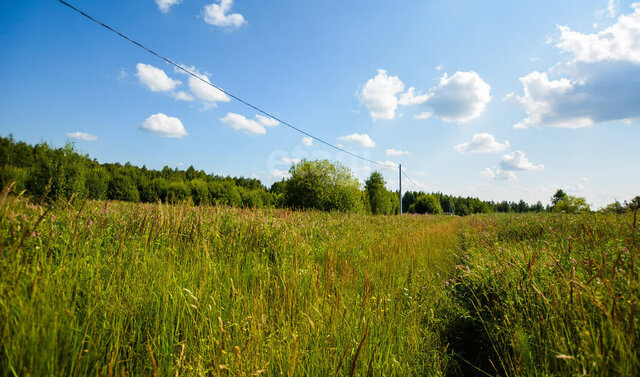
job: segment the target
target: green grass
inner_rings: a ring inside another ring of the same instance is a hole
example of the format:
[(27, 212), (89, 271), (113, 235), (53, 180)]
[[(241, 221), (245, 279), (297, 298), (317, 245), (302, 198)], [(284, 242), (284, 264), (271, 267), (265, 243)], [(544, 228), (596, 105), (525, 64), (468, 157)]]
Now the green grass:
[(442, 375), (637, 375), (640, 369), (638, 362), (638, 233), (625, 216), (493, 215), (464, 218), (424, 216), (375, 216), (263, 209), (254, 210), (204, 206), (133, 204), (114, 202), (58, 203), (51, 209), (4, 193), (0, 198), (0, 376), (174, 375), (364, 375), (371, 376)]
[[(448, 287), (453, 301), (452, 308), (463, 314), (457, 326), (474, 330), (474, 347), (483, 349), (483, 359), (477, 358), (467, 349), (462, 349), (475, 364), (492, 374), (534, 376), (558, 375), (623, 376), (640, 375), (638, 316), (640, 289), (638, 275), (640, 230), (632, 228), (632, 216), (585, 214), (581, 215), (524, 215), (518, 216), (498, 215), (469, 218), (460, 229), (459, 269)], [(457, 333), (454, 325), (448, 335), (455, 342), (469, 340)]]

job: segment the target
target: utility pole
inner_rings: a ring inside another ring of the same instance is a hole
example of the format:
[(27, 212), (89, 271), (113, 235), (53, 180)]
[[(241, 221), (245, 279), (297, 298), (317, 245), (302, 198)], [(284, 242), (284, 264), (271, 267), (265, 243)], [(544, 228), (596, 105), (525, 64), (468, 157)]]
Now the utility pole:
[(399, 215), (402, 216), (402, 175), (402, 171), (401, 164), (399, 164)]

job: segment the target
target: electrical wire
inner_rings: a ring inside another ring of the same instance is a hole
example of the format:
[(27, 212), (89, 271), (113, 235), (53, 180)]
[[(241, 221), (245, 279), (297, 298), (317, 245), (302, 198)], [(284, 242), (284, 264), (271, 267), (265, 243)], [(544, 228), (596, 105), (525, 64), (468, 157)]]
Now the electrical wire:
[(63, 0), (57, 0), (62, 4), (68, 7), (81, 15), (114, 33), (135, 45), (145, 50), (151, 54), (161, 59), (183, 72), (220, 91), (230, 97), (250, 108), (266, 116), (276, 120), (288, 127), (325, 145), (352, 156), (367, 162), (386, 167), (390, 165), (369, 159), (339, 147), (309, 133), (277, 117), (239, 97), (219, 87), (204, 79), (199, 75), (174, 62), (170, 59), (158, 53), (133, 39), (104, 23), (98, 20), (81, 10)]
[(404, 175), (416, 188), (420, 189), (422, 188), (421, 185), (419, 185), (414, 181), (403, 171), (402, 170), (402, 175)]

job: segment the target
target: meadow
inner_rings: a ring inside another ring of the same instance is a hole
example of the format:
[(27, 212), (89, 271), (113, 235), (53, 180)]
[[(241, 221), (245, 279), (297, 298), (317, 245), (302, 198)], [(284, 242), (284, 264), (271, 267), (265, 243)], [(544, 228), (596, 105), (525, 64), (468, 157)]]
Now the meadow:
[(138, 204), (109, 201), (59, 201), (54, 204), (39, 204), (4, 191), (0, 198), (0, 376), (64, 376), (293, 375), (332, 376), (483, 375), (521, 376), (544, 375), (640, 375), (638, 324), (638, 249), (640, 234), (629, 215), (496, 214), (468, 216), (378, 216), (279, 209), (251, 209), (185, 204)]

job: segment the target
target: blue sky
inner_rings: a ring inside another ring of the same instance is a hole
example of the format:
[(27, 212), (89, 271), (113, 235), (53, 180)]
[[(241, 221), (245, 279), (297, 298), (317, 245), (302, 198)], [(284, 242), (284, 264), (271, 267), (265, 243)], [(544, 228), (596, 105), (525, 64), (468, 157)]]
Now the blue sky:
[[(105, 1), (74, 0), (70, 3), (234, 94), (308, 132), (375, 161), (400, 164), (419, 188), (403, 179), (403, 189), (433, 191), (498, 200), (548, 201), (557, 187), (586, 198), (595, 208), (640, 194), (640, 3), (610, 0), (489, 2), (483, 1), (343, 1), (173, 0)], [(266, 184), (280, 179), (293, 160), (323, 158), (342, 161), (362, 180), (376, 167), (304, 139), (301, 135), (270, 119), (259, 119), (256, 112), (177, 71), (173, 67), (51, 0), (0, 3), (0, 81), (5, 93), (0, 99), (0, 134), (31, 143), (46, 141), (59, 147), (72, 140), (79, 150), (103, 162), (128, 162), (153, 168), (190, 166), (216, 174), (258, 177)], [(383, 169), (389, 189), (397, 189), (397, 170)]]

